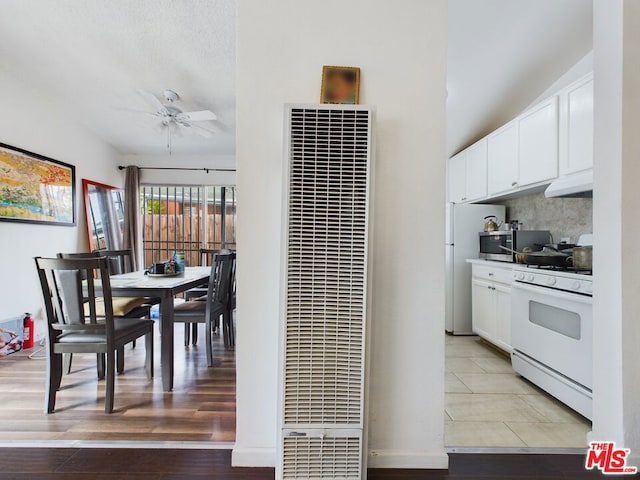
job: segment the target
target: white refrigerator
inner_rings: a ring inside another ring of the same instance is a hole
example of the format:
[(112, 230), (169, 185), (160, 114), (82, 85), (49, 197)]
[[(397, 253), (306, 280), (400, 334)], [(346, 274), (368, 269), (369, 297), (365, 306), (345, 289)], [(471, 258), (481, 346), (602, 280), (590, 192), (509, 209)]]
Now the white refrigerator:
[(467, 335), (472, 334), (471, 281), (471, 265), (465, 261), (468, 259), (479, 258), (479, 238), (478, 233), (484, 230), (484, 217), (495, 214), (499, 223), (505, 221), (505, 207), (498, 205), (460, 204), (448, 203), (446, 207), (446, 228), (445, 232), (446, 254), (446, 305), (445, 309), (446, 321), (445, 328), (447, 332), (456, 335)]

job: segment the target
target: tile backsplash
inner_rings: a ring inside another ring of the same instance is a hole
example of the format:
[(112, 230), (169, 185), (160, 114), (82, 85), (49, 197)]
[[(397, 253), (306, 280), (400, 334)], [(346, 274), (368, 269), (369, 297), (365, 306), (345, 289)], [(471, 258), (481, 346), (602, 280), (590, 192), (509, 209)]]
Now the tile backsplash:
[(570, 237), (572, 242), (576, 242), (579, 236), (584, 233), (592, 233), (593, 227), (592, 198), (546, 198), (543, 192), (507, 200), (500, 202), (508, 208), (506, 214), (508, 221), (517, 220), (523, 224), (523, 229), (530, 230), (550, 230), (556, 243), (563, 237)]

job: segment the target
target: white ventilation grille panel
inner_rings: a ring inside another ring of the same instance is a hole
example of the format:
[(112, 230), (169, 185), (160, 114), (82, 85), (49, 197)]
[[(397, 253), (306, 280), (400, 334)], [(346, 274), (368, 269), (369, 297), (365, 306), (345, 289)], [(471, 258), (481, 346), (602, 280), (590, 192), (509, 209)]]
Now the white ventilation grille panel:
[(363, 418), (366, 309), (368, 221), (372, 111), (366, 108), (320, 105), (307, 107), (289, 107), (288, 197), (286, 204), (286, 253), (282, 419), (284, 429), (359, 429), (359, 435), (341, 438), (333, 437), (283, 436), (283, 478), (360, 478)]
[(283, 454), (284, 458), (283, 479), (289, 480), (316, 479), (337, 479), (360, 480), (361, 470), (361, 439), (356, 437), (313, 438), (305, 437), (284, 437), (284, 443)]

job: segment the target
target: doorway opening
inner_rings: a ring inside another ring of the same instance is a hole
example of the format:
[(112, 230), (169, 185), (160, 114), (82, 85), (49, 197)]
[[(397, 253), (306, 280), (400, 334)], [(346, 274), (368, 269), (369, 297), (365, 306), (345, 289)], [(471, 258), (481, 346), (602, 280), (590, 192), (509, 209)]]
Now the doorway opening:
[[(204, 327), (201, 323), (197, 343), (184, 346), (185, 325), (176, 322), (174, 344), (174, 389), (164, 393), (159, 371), (161, 349), (156, 328), (155, 351), (156, 378), (151, 382), (147, 380), (144, 367), (145, 346), (125, 346), (125, 372), (116, 379), (115, 412), (109, 415), (104, 414), (104, 381), (96, 381), (96, 354), (74, 354), (72, 372), (63, 379), (63, 387), (57, 394), (55, 414), (43, 415), (42, 407), (46, 370), (43, 360), (25, 358), (32, 352), (23, 350), (3, 359), (0, 371), (0, 383), (12, 386), (0, 392), (6, 437), (23, 443), (59, 447), (65, 444), (102, 443), (118, 442), (118, 446), (143, 443), (184, 448), (184, 441), (202, 448), (231, 448), (235, 439), (236, 411), (236, 378), (235, 349), (225, 347), (222, 334), (214, 335), (213, 347), (214, 367), (207, 367)], [(141, 215), (145, 265), (169, 259), (175, 251), (184, 251), (187, 266), (199, 266), (202, 260), (200, 248), (235, 250), (236, 190), (235, 186), (142, 186), (141, 191)]]

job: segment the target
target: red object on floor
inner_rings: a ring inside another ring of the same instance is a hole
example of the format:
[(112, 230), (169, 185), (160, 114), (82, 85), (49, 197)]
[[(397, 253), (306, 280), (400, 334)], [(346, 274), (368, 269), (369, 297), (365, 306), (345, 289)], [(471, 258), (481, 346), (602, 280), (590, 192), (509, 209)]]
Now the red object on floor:
[(26, 313), (23, 322), (23, 348), (26, 349), (34, 347), (35, 327), (34, 321), (31, 317), (29, 313)]

